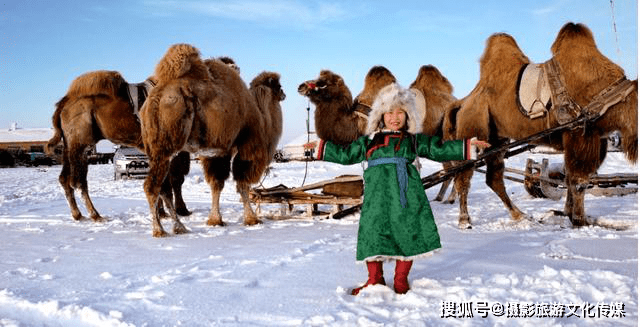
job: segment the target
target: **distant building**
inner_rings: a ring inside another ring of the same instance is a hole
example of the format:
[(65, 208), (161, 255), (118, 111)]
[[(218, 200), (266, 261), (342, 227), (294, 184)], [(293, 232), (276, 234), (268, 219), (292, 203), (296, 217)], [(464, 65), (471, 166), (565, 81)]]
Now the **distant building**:
[(277, 151), (276, 157), (276, 161), (285, 161), (294, 160), (303, 161), (312, 160), (313, 154), (306, 152), (303, 146), (304, 144), (309, 142), (318, 141), (318, 138), (315, 132), (310, 132), (309, 134), (305, 133), (300, 135), (287, 144), (281, 149)]
[[(48, 141), (54, 134), (53, 128), (17, 128), (17, 123), (12, 123), (11, 128), (7, 129), (0, 129), (0, 149), (12, 152), (16, 152), (20, 151), (25, 152), (45, 152), (45, 148)], [(61, 144), (59, 148), (63, 148)]]

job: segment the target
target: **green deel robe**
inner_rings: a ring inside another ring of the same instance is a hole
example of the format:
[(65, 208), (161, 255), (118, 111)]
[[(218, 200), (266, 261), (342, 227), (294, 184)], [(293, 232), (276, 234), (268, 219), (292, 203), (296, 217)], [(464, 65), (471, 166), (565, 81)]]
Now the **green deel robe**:
[[(318, 159), (348, 165), (384, 157), (403, 157), (407, 159), (408, 182), (406, 194), (407, 205), (403, 209), (400, 199), (400, 192), (395, 163), (377, 165), (366, 169), (364, 173), (364, 197), (359, 225), (356, 256), (358, 261), (366, 261), (392, 259), (411, 260), (441, 247), (439, 236), (432, 212), (422, 184), (420, 174), (412, 163), (418, 156), (437, 161), (465, 160), (468, 144), (462, 140), (440, 142), (440, 137), (420, 135), (415, 135), (415, 146), (411, 137), (400, 138), (400, 133), (385, 132), (384, 143), (366, 151), (371, 140), (368, 136), (361, 137), (349, 145), (344, 147), (328, 142), (321, 141)], [(394, 147), (401, 141), (397, 153)]]

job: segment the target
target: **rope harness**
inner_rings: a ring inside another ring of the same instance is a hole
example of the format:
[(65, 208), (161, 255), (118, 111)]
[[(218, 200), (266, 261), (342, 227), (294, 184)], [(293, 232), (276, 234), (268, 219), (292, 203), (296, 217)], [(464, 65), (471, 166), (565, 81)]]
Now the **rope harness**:
[(519, 106), (522, 113), (532, 119), (547, 116), (547, 128), (550, 128), (549, 116), (551, 112), (561, 126), (583, 116), (591, 120), (595, 119), (605, 114), (610, 107), (624, 100), (634, 90), (634, 83), (623, 76), (608, 86), (595, 96), (587, 106), (582, 107), (569, 95), (561, 68), (553, 57), (542, 64), (530, 64), (523, 66), (518, 80), (517, 95)]

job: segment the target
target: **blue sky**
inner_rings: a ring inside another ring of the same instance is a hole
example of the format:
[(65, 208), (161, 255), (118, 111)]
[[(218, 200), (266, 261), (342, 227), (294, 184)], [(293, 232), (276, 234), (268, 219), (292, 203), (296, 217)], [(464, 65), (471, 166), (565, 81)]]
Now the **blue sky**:
[(494, 32), (510, 33), (533, 62), (542, 62), (550, 58), (550, 47), (562, 25), (569, 21), (584, 23), (593, 31), (599, 50), (623, 68), (630, 79), (637, 79), (638, 12), (637, 0), (612, 0), (582, 0), (492, 1), (341, 1), (321, 0), (157, 1), (153, 0), (99, 1), (91, 0), (73, 1), (22, 0), (0, 3), (0, 128), (8, 128), (13, 121), (20, 127), (50, 127), (55, 104), (65, 93), (72, 80), (82, 73), (99, 69), (118, 70), (130, 83), (140, 82), (152, 74), (156, 64), (171, 44), (189, 43), (199, 48), (203, 57), (232, 56), (241, 68), (241, 74), (246, 83), (264, 70), (279, 72), (287, 99), (282, 103), (284, 116), (283, 144), (305, 132), (308, 101), (297, 93), (297, 86), (302, 82), (316, 77), (321, 69), (329, 69), (343, 77), (354, 96), (360, 92), (367, 71), (374, 65), (384, 65), (392, 71), (400, 83), (407, 86), (414, 80), (421, 65), (433, 64), (453, 83), (455, 96), (462, 97), (468, 94), (478, 80), (478, 62), (487, 38)]

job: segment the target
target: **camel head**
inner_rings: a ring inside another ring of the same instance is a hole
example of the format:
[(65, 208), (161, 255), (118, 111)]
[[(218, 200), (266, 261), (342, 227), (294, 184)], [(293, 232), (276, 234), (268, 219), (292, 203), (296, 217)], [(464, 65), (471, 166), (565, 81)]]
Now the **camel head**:
[(286, 95), (282, 89), (280, 82), (280, 74), (273, 72), (263, 72), (251, 81), (250, 85), (250, 89), (255, 90), (262, 87), (270, 91), (272, 97), (279, 101), (285, 101)]
[(226, 56), (222, 56), (217, 58), (219, 60), (233, 69), (239, 74), (240, 74), (240, 69), (239, 67), (232, 58)]
[(298, 90), (300, 94), (309, 98), (316, 105), (320, 103), (329, 102), (336, 100), (342, 101), (348, 98), (350, 104), (352, 100), (351, 93), (341, 76), (338, 75), (328, 70), (322, 70), (317, 79), (306, 81), (299, 85)]
[[(355, 97), (353, 107), (357, 110), (367, 112), (371, 109), (371, 106), (379, 91), (386, 86), (396, 82), (395, 76), (384, 66), (374, 66), (369, 71), (365, 77), (364, 86), (363, 90)], [(364, 106), (366, 110), (361, 109)]]

